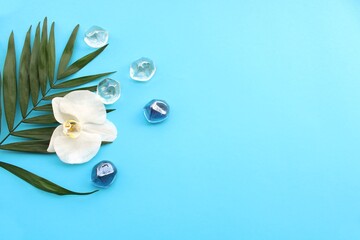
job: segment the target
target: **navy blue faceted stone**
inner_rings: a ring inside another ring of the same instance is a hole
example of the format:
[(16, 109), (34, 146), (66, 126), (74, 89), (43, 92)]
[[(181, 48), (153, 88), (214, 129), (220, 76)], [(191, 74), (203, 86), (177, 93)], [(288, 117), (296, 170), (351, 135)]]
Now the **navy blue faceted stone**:
[(113, 182), (116, 176), (117, 172), (117, 170), (115, 166), (112, 162), (108, 161), (101, 161), (93, 167), (91, 177), (93, 184), (98, 187), (102, 188), (106, 188), (110, 186)]
[(154, 99), (144, 106), (144, 114), (148, 122), (153, 123), (158, 123), (163, 121), (166, 120), (169, 114), (170, 108), (168, 104), (163, 100)]

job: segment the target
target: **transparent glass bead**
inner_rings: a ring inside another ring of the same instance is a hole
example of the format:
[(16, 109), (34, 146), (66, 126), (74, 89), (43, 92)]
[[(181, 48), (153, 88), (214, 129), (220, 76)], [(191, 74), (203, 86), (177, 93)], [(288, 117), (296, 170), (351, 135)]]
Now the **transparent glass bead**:
[(63, 123), (63, 133), (71, 138), (76, 138), (80, 135), (81, 131), (81, 124), (74, 120), (68, 120)]
[(153, 123), (158, 123), (163, 121), (166, 120), (169, 114), (170, 108), (168, 104), (164, 100), (160, 100), (154, 99), (144, 106), (144, 115), (148, 122)]
[(97, 92), (98, 96), (100, 96), (104, 104), (111, 104), (117, 101), (120, 97), (121, 93), (120, 84), (118, 81), (108, 78), (104, 79), (105, 80), (100, 81), (97, 87)]
[(101, 188), (106, 188), (110, 186), (113, 182), (117, 174), (117, 170), (115, 166), (112, 162), (108, 161), (101, 161), (93, 167), (91, 175), (91, 178), (94, 185)]
[(133, 80), (140, 81), (147, 81), (151, 79), (155, 73), (156, 69), (154, 62), (151, 59), (144, 57), (141, 58), (133, 62), (130, 67), (130, 76)]
[(97, 26), (92, 26), (85, 34), (84, 41), (85, 41), (87, 45), (93, 48), (99, 48), (107, 44), (108, 42), (109, 34), (106, 30), (102, 28)]

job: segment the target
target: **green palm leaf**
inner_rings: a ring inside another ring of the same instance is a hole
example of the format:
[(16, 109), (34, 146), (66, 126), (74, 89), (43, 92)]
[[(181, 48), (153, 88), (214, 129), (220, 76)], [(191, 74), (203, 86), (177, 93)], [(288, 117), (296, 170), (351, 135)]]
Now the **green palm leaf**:
[[(74, 90), (69, 90), (65, 91), (54, 94), (47, 96), (44, 97), (44, 100), (51, 100), (56, 97), (62, 97), (69, 93), (73, 91)], [(93, 86), (81, 88), (76, 89), (78, 90), (81, 90), (96, 91), (97, 87), (97, 85)]]
[(29, 87), (29, 68), (31, 53), (30, 37), (31, 31), (31, 27), (30, 27), (26, 35), (26, 36), (20, 60), (19, 81), (19, 102), (22, 115), (23, 119), (27, 114), (27, 111), (28, 107), (30, 90)]
[(4, 150), (17, 151), (25, 152), (40, 153), (44, 153), (49, 154), (49, 151), (48, 153), (47, 149), (49, 145), (49, 140), (29, 140), (31, 141), (17, 142), (6, 144), (0, 145), (0, 149)]
[(106, 112), (109, 113), (115, 111), (117, 109), (106, 109)]
[(0, 167), (1, 167), (15, 175), (39, 189), (47, 192), (59, 195), (88, 195), (96, 192), (99, 190), (97, 190), (90, 192), (83, 192), (85, 193), (76, 192), (69, 190), (58, 185), (50, 181), (30, 172), (22, 168), (4, 162), (0, 162)]
[(48, 115), (43, 115), (30, 118), (28, 118), (23, 120), (24, 123), (37, 124), (52, 124), (57, 123), (56, 119), (55, 119), (53, 114), (46, 114)]
[(38, 67), (38, 63), (40, 43), (40, 22), (37, 26), (32, 50), (31, 54), (30, 63), (29, 69), (30, 68), (29, 76), (30, 82), (30, 91), (33, 105), (37, 105), (36, 104), (38, 100), (39, 92), (39, 83), (38, 76), (39, 78)]
[(39, 50), (38, 69), (38, 77), (40, 85), (42, 95), (44, 96), (46, 94), (47, 80), (48, 69), (47, 68), (47, 44), (47, 18), (45, 18), (44, 21), (42, 30), (41, 39)]
[(33, 139), (38, 140), (50, 140), (52, 134), (56, 127), (44, 127), (42, 128), (37, 128), (25, 130), (18, 131), (12, 132), (12, 135), (15, 136), (20, 137)]
[(34, 110), (39, 111), (50, 111), (54, 110), (52, 109), (52, 105), (50, 102), (49, 104), (41, 105), (43, 106), (38, 106), (34, 107)]
[(8, 48), (4, 66), (3, 88), (4, 88), (3, 92), (4, 98), (4, 105), (5, 115), (9, 131), (11, 131), (13, 128), (16, 110), (16, 95), (17, 91), (16, 80), (16, 57), (14, 41), (14, 35), (12, 31), (9, 39)]
[[(96, 91), (96, 85), (81, 87), (81, 85), (89, 83), (114, 72), (108, 72), (78, 77), (59, 83), (56, 81), (70, 76), (82, 69), (102, 52), (106, 46), (94, 51), (79, 59), (68, 67), (73, 52), (79, 25), (74, 28), (69, 38), (61, 56), (57, 69), (57, 78), (54, 77), (56, 71), (55, 40), (55, 26), (54, 21), (51, 25), (49, 36), (47, 30), (47, 18), (45, 18), (41, 29), (40, 22), (36, 28), (32, 49), (31, 46), (31, 26), (27, 32), (20, 58), (19, 75), (19, 85), (16, 84), (16, 59), (14, 39), (14, 33), (10, 34), (3, 74), (3, 79), (0, 78), (0, 104), (3, 100), (5, 116), (9, 132), (0, 142), (0, 149), (5, 150), (41, 153), (48, 153), (47, 150), (51, 136), (55, 128), (54, 124), (57, 123), (53, 115), (51, 101), (55, 97), (62, 97), (75, 90), (83, 90)], [(79, 193), (68, 190), (25, 170), (15, 166), (0, 162), (0, 166), (38, 188), (45, 191), (61, 195), (74, 194), (82, 195), (94, 193)], [(18, 123), (14, 123), (16, 113), (17, 101), (20, 108), (22, 118)], [(17, 130), (17, 128), (25, 124), (35, 124), (39, 127), (22, 130)], [(21, 141), (15, 141), (6, 144), (7, 139), (11, 136), (24, 138)], [(49, 114), (34, 116), (30, 113), (44, 111), (49, 112)], [(33, 105), (29, 107), (30, 97)], [(0, 122), (1, 120), (1, 104), (0, 105)], [(39, 98), (40, 90), (42, 96)], [(114, 111), (109, 109), (108, 112)], [(19, 95), (15, 94), (19, 91)]]
[(79, 71), (100, 54), (108, 45), (106, 45), (102, 47), (83, 57), (72, 64), (61, 74), (61, 78), (64, 78), (73, 74)]
[(70, 88), (77, 87), (84, 84), (88, 83), (100, 78), (111, 74), (115, 72), (107, 72), (105, 73), (104, 73), (92, 75), (81, 77), (69, 80), (53, 86), (54, 89), (65, 88)]
[(48, 74), (50, 86), (54, 85), (53, 84), (54, 79), (55, 63), (55, 57), (56, 59), (55, 50), (55, 36), (54, 31), (55, 23), (53, 22), (51, 26), (50, 35), (47, 48), (47, 52), (48, 56), (47, 60), (48, 60), (47, 64), (48, 68)]
[(74, 29), (68, 41), (62, 54), (58, 68), (58, 73), (57, 78), (58, 80), (64, 78), (65, 76), (63, 75), (70, 60), (73, 52), (74, 46), (75, 41), (76, 37), (79, 27), (79, 25), (77, 25)]

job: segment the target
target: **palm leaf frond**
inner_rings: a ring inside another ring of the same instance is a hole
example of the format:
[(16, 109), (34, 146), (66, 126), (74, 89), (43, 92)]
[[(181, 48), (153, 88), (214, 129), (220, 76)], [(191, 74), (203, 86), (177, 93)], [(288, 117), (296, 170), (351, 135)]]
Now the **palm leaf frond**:
[(66, 69), (62, 74), (61, 77), (64, 78), (73, 74), (79, 71), (100, 54), (108, 45), (106, 45), (102, 47), (83, 57), (76, 61), (68, 67)]
[(45, 18), (43, 25), (41, 37), (41, 40), (39, 48), (38, 70), (38, 74), (41, 92), (43, 97), (46, 93), (47, 81), (48, 74), (47, 63), (47, 57), (48, 59), (47, 52), (47, 18)]
[(58, 68), (58, 73), (57, 77), (58, 81), (60, 79), (66, 78), (65, 77), (64, 73), (67, 67), (73, 53), (74, 45), (76, 37), (79, 27), (79, 25), (77, 25), (72, 32), (70, 37), (66, 45), (61, 57)]
[(90, 192), (81, 193), (79, 192), (75, 192), (62, 187), (50, 181), (30, 172), (22, 168), (4, 162), (0, 162), (0, 167), (1, 167), (25, 181), (29, 183), (35, 187), (41, 190), (59, 195), (88, 195), (96, 192), (99, 190), (97, 190)]
[(48, 57), (47, 60), (48, 74), (50, 86), (52, 86), (53, 85), (55, 68), (56, 55), (55, 54), (55, 37), (54, 30), (55, 24), (54, 21), (51, 25), (50, 34), (47, 49), (47, 53)]
[(39, 78), (38, 67), (38, 60), (40, 44), (40, 24), (39, 22), (36, 29), (35, 36), (33, 46), (31, 54), (29, 69), (30, 69), (29, 75), (30, 83), (30, 91), (33, 105), (37, 105), (36, 104), (38, 100), (39, 92), (39, 83), (38, 76)]
[(49, 154), (49, 152), (47, 151), (49, 144), (49, 140), (29, 140), (31, 141), (18, 142), (0, 145), (0, 149), (4, 150), (19, 151), (24, 152), (41, 153), (45, 153)]
[(115, 72), (108, 72), (104, 73), (98, 74), (86, 76), (72, 79), (53, 86), (54, 89), (69, 88), (77, 87), (91, 82), (100, 78), (111, 74)]
[(34, 110), (37, 111), (52, 111), (52, 105), (50, 102), (49, 104), (41, 105), (43, 106), (38, 106), (34, 107)]
[(31, 46), (30, 41), (31, 27), (30, 27), (26, 35), (23, 48), (22, 51), (20, 60), (19, 75), (19, 102), (22, 115), (23, 118), (25, 118), (27, 114), (27, 112), (29, 101), (29, 96), (30, 92), (29, 85), (29, 68), (31, 53)]
[[(79, 24), (74, 28), (69, 38), (61, 56), (57, 69), (57, 75), (55, 78), (56, 66), (55, 43), (55, 22), (51, 24), (49, 35), (48, 32), (47, 17), (45, 18), (41, 27), (41, 23), (39, 22), (36, 29), (32, 47), (31, 46), (31, 26), (27, 31), (19, 62), (19, 83), (17, 86), (16, 65), (16, 56), (14, 40), (14, 33), (10, 34), (3, 73), (3, 78), (0, 77), (0, 122), (2, 111), (1, 106), (3, 101), (5, 117), (9, 132), (0, 142), (0, 149), (5, 150), (39, 153), (48, 153), (47, 150), (51, 136), (56, 126), (57, 122), (54, 117), (51, 102), (54, 97), (62, 97), (75, 90), (83, 90), (96, 91), (96, 85), (81, 87), (82, 85), (87, 84), (113, 73), (109, 72), (78, 77), (57, 83), (58, 80), (62, 80), (78, 72), (93, 60), (106, 49), (107, 45), (88, 54), (69, 65), (74, 50), (74, 46), (79, 28)], [(23, 169), (0, 161), (0, 166), (38, 188), (45, 191), (61, 195), (75, 194), (76, 195), (84, 195), (93, 193), (94, 192), (82, 193), (70, 191)], [(15, 123), (16, 109), (19, 106), (22, 118), (19, 122)], [(21, 140), (5, 143), (10, 136), (20, 137)], [(46, 114), (32, 116), (32, 113), (47, 112)], [(21, 126), (25, 126), (26, 130), (16, 130)], [(109, 109), (108, 113), (115, 109)]]
[(43, 115), (30, 118), (24, 119), (23, 121), (24, 123), (37, 124), (53, 124), (57, 123), (56, 119), (55, 119), (53, 114), (46, 114), (48, 115)]
[(19, 137), (32, 139), (37, 140), (50, 140), (52, 134), (56, 127), (44, 127), (40, 128), (37, 128), (24, 130), (12, 132), (12, 135), (15, 136)]
[(13, 128), (16, 110), (17, 91), (16, 78), (16, 57), (14, 40), (14, 36), (13, 31), (9, 38), (8, 48), (4, 66), (3, 88), (4, 102), (4, 108), (6, 120), (9, 131), (11, 131)]
[[(51, 100), (56, 97), (62, 97), (69, 93), (73, 91), (74, 90), (69, 90), (65, 91), (57, 93), (50, 95), (44, 97), (44, 100)], [(93, 85), (95, 86), (83, 87), (84, 88), (79, 88), (76, 90), (81, 90), (96, 91), (97, 87), (97, 85)]]

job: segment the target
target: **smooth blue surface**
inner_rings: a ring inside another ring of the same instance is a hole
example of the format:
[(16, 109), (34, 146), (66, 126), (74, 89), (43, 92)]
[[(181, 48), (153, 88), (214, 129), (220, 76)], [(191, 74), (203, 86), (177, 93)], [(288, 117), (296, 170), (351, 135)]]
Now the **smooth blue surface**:
[[(182, 240), (186, 239), (207, 240), (272, 239), (277, 240), (360, 239), (360, 3), (356, 0), (314, 0), (290, 1), (286, 0), (172, 1), (69, 1), (15, 1), (4, 1), (0, 10), (0, 63), (3, 67), (8, 35), (14, 30), (17, 47), (21, 46), (29, 24), (34, 26), (46, 16), (56, 23), (56, 43), (59, 56), (73, 27), (81, 23), (74, 60), (92, 50), (81, 40), (81, 34), (95, 24), (110, 31), (109, 48), (81, 73), (87, 74), (115, 70), (111, 77), (121, 81), (122, 95), (109, 117), (118, 127), (118, 139), (112, 144), (104, 146), (92, 162), (78, 166), (65, 165), (54, 155), (49, 156), (1, 152), (0, 159), (23, 167), (73, 190), (84, 191), (93, 189), (90, 179), (91, 168), (96, 162), (106, 159), (115, 162), (119, 172), (116, 180), (110, 188), (90, 196), (73, 196), (61, 197), (41, 192), (0, 169), (0, 239), (79, 239)], [(147, 124), (141, 108), (152, 98), (166, 99), (173, 109), (167, 121), (157, 125)], [(138, 83), (129, 78), (129, 64), (143, 55), (155, 60), (158, 69), (153, 79), (146, 83)]]

